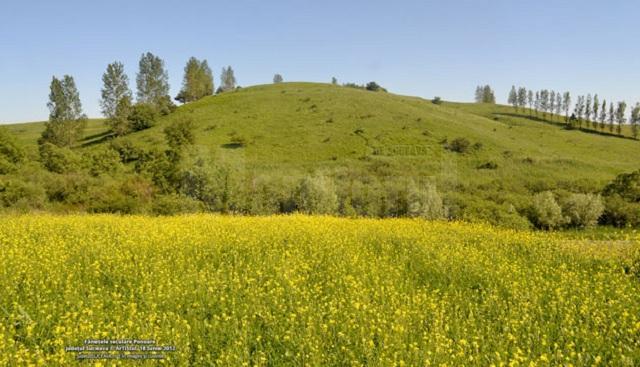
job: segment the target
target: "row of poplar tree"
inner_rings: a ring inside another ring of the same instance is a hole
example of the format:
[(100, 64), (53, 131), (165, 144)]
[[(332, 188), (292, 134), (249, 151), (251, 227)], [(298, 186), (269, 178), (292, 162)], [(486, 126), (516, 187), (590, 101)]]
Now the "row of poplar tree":
[[(138, 130), (149, 127), (156, 115), (165, 115), (176, 109), (169, 95), (168, 73), (163, 60), (154, 54), (147, 52), (141, 56), (136, 81), (136, 99), (134, 103), (128, 77), (121, 62), (114, 62), (108, 65), (102, 77), (103, 84), (100, 103), (101, 111), (106, 118), (106, 122), (115, 135), (123, 135), (133, 130)], [(53, 77), (50, 87), (49, 101), (47, 105), (51, 111), (39, 144), (49, 143), (59, 146), (71, 146), (81, 138), (88, 118), (82, 111), (80, 96), (73, 77), (65, 74), (62, 78)], [(191, 102), (214, 93), (213, 74), (206, 60), (199, 60), (193, 57), (188, 60), (184, 70), (183, 87), (174, 99), (182, 103)], [(236, 80), (233, 69), (229, 66), (222, 69), (221, 84), (215, 92), (220, 93), (236, 89)], [(278, 75), (274, 82), (282, 81), (282, 77)]]
[(572, 98), (570, 92), (561, 93), (547, 90), (533, 91), (523, 87), (512, 86), (508, 99), (508, 103), (513, 106), (515, 110), (529, 108), (530, 114), (542, 115), (545, 120), (548, 113), (552, 120), (556, 117), (561, 120), (564, 112), (564, 121), (569, 128), (590, 129), (604, 131), (608, 129), (610, 133), (616, 132), (619, 136), (623, 134), (622, 130), (623, 124), (629, 123), (633, 137), (637, 138), (640, 132), (640, 102), (632, 108), (629, 118), (627, 120), (627, 105), (625, 101), (607, 103), (606, 99), (600, 102), (598, 94), (582, 96), (578, 96), (572, 111)]

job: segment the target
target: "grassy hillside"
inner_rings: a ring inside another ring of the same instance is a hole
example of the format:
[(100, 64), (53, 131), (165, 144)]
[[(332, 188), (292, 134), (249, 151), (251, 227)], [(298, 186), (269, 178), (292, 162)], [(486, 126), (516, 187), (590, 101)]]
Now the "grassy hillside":
[[(512, 231), (482, 225), (402, 219), (379, 220), (297, 216), (279, 216), (255, 218), (206, 215), (153, 218), (145, 216), (6, 216), (0, 229), (0, 272), (2, 313), (0, 327), (1, 366), (43, 365), (50, 366), (85, 366), (92, 351), (65, 352), (65, 347), (82, 347), (85, 339), (154, 339), (157, 346), (173, 346), (176, 350), (145, 352), (164, 357), (167, 365), (186, 366), (364, 366), (467, 366), (514, 365), (633, 366), (640, 360), (640, 284), (635, 276), (625, 275), (624, 266), (637, 235), (627, 236), (625, 241), (581, 241), (554, 234)], [(91, 361), (91, 365), (111, 365), (122, 360)], [(128, 344), (130, 358), (145, 353)], [(158, 361), (140, 361), (140, 366), (156, 366)], [(106, 351), (113, 358), (119, 353)]]
[[(339, 180), (366, 182), (371, 177), (384, 181), (406, 177), (435, 183), (454, 212), (472, 206), (467, 212), (490, 218), (494, 215), (488, 201), (498, 206), (500, 211), (519, 209), (532, 193), (548, 189), (572, 191), (596, 191), (620, 173), (637, 169), (638, 165), (632, 157), (640, 155), (640, 143), (627, 137), (564, 129), (558, 121), (543, 121), (523, 111), (516, 113), (511, 107), (495, 105), (448, 103), (437, 105), (423, 99), (322, 84), (304, 83), (284, 83), (251, 87), (206, 98), (181, 107), (173, 114), (163, 118), (152, 128), (129, 135), (124, 139), (146, 148), (164, 146), (163, 129), (178, 119), (190, 118), (195, 122), (196, 149), (201, 159), (228, 163), (248, 175), (286, 176), (294, 179), (313, 172), (322, 172)], [(88, 136), (78, 149), (91, 151), (111, 142), (101, 122), (94, 120), (89, 123)], [(26, 143), (34, 145), (43, 124), (8, 125)], [(473, 147), (463, 155), (449, 150), (445, 146), (457, 138), (466, 138)]]

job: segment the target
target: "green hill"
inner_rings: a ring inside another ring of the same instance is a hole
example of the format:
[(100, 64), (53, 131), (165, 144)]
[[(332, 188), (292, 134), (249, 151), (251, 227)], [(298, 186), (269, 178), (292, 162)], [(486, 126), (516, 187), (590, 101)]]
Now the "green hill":
[[(174, 113), (161, 119), (154, 127), (112, 140), (99, 119), (90, 121), (86, 140), (75, 150), (91, 152), (123, 139), (145, 150), (164, 146), (164, 128), (179, 119), (191, 119), (195, 125), (195, 149), (200, 160), (228, 164), (245, 175), (288, 178), (292, 181), (309, 174), (321, 173), (333, 177), (342, 194), (355, 183), (360, 189), (373, 179), (379, 182), (411, 179), (419, 183), (432, 182), (442, 194), (452, 216), (492, 219), (525, 208), (533, 193), (546, 190), (581, 192), (596, 192), (618, 174), (638, 169), (634, 157), (640, 154), (640, 143), (630, 138), (586, 131), (565, 129), (557, 116), (544, 121), (526, 111), (515, 112), (512, 107), (484, 104), (444, 103), (437, 105), (425, 99), (323, 84), (305, 83), (284, 83), (251, 87), (210, 97), (182, 106)], [(8, 125), (21, 141), (35, 149), (42, 123)], [(469, 141), (469, 148), (463, 153), (447, 149), (456, 138)]]

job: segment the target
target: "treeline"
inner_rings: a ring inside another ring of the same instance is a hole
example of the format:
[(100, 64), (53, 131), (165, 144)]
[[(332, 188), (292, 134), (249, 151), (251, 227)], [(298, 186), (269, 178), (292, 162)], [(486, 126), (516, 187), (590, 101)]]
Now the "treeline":
[[(136, 97), (134, 102), (133, 94), (129, 86), (129, 79), (121, 62), (114, 62), (108, 65), (103, 75), (100, 104), (102, 113), (106, 119), (106, 124), (115, 136), (122, 136), (134, 131), (142, 130), (152, 126), (158, 116), (167, 115), (177, 109), (169, 94), (168, 72), (162, 59), (148, 51), (140, 57), (136, 79)], [(83, 112), (79, 93), (73, 77), (66, 75), (61, 78), (53, 77), (50, 87), (48, 107), (50, 114), (39, 144), (51, 144), (61, 147), (73, 146), (82, 137), (87, 118)], [(214, 94), (214, 81), (213, 74), (206, 60), (202, 60), (192, 57), (186, 63), (181, 91), (174, 99), (181, 103), (189, 103)], [(221, 84), (215, 92), (222, 93), (236, 89), (237, 85), (234, 70), (229, 66), (222, 69), (220, 80)], [(282, 76), (276, 75), (274, 82), (282, 82)]]
[(572, 98), (570, 92), (562, 93), (546, 89), (538, 91), (528, 90), (524, 87), (517, 88), (512, 86), (508, 98), (508, 103), (513, 106), (516, 111), (528, 109), (530, 114), (540, 116), (545, 119), (549, 116), (553, 122), (554, 118), (564, 122), (566, 127), (570, 129), (586, 129), (603, 131), (623, 135), (622, 127), (627, 123), (630, 125), (632, 137), (637, 138), (639, 133), (640, 115), (640, 102), (632, 108), (629, 118), (627, 120), (627, 105), (625, 101), (607, 103), (603, 98), (601, 103), (598, 94), (582, 96), (578, 96), (575, 105), (572, 106)]

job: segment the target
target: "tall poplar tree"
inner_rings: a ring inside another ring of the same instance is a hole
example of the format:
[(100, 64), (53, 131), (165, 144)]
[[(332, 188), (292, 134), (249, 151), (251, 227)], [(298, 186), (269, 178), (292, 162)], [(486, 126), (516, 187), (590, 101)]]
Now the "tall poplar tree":
[(106, 70), (102, 77), (103, 85), (101, 92), (101, 96), (100, 105), (104, 116), (108, 118), (113, 118), (116, 112), (117, 106), (121, 99), (127, 97), (131, 97), (131, 91), (129, 87), (129, 80), (124, 70), (124, 65), (119, 62), (113, 62), (107, 66)]
[(86, 123), (86, 115), (83, 114), (79, 93), (75, 84), (73, 77), (66, 75), (61, 79), (53, 77), (50, 87), (49, 101), (47, 105), (50, 111), (49, 119), (45, 124), (45, 129), (38, 143), (51, 143), (58, 146), (70, 146), (79, 140), (82, 136)]
[(137, 90), (137, 98), (138, 102), (159, 106), (162, 100), (168, 97), (169, 93), (168, 73), (165, 68), (163, 60), (149, 52), (141, 56), (139, 63), (139, 71), (136, 78)]
[(181, 90), (175, 99), (183, 103), (188, 103), (213, 94), (214, 88), (213, 75), (206, 60), (201, 61), (192, 56), (188, 61), (184, 69), (183, 85)]

